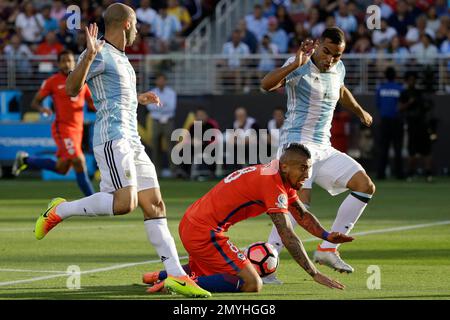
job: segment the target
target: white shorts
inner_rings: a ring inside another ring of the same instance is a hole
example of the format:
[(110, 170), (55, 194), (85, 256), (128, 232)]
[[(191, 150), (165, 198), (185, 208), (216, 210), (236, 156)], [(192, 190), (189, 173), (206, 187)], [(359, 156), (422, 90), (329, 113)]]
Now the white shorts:
[[(316, 144), (308, 143), (303, 143), (309, 150), (311, 154), (312, 165), (312, 169), (310, 173), (310, 178), (306, 180), (303, 186), (304, 189), (312, 189), (313, 182), (317, 184), (334, 196), (346, 191), (348, 188), (346, 187), (348, 182), (357, 172), (361, 171), (365, 172), (364, 168), (355, 160), (346, 154), (339, 151), (331, 146), (320, 146)], [(283, 150), (283, 146), (280, 146), (277, 153), (277, 159), (281, 156)]]
[(156, 172), (154, 165), (146, 153), (143, 145), (132, 146), (128, 140), (122, 139), (109, 141), (94, 147), (94, 153), (101, 175), (100, 192), (113, 192), (119, 189), (129, 186), (136, 186), (138, 192), (144, 190), (152, 188), (159, 188), (159, 185)]

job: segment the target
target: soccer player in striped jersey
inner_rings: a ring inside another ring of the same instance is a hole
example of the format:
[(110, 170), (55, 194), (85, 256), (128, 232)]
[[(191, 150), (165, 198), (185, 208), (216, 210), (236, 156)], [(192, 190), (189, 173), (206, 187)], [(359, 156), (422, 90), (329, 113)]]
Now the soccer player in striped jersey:
[[(372, 116), (361, 107), (344, 84), (345, 68), (341, 58), (345, 48), (345, 35), (337, 26), (325, 29), (318, 41), (306, 40), (294, 57), (289, 58), (283, 66), (267, 74), (261, 81), (261, 88), (267, 91), (272, 91), (284, 85), (288, 96), (286, 119), (281, 131), (279, 154), (286, 145), (294, 142), (306, 145), (311, 152), (313, 165), (311, 176), (305, 183), (299, 194), (301, 201), (308, 207), (311, 203), (311, 190), (313, 181), (334, 196), (350, 189), (351, 193), (347, 196), (339, 208), (331, 231), (349, 234), (371, 198), (375, 191), (375, 185), (360, 164), (349, 156), (333, 148), (330, 142), (330, 131), (333, 114), (337, 102), (358, 116), (363, 124), (369, 127), (372, 123)], [(314, 254), (314, 261), (328, 266), (338, 271), (351, 273), (355, 270), (341, 259), (337, 250), (338, 245), (324, 240), (318, 247)], [(274, 227), (268, 241), (279, 250), (283, 249), (283, 245)], [(277, 282), (274, 274), (267, 282), (272, 281)]]
[(178, 292), (189, 297), (209, 297), (211, 293), (200, 288), (185, 272), (180, 264), (174, 240), (167, 226), (166, 211), (160, 190), (155, 168), (141, 143), (137, 128), (137, 112), (138, 102), (143, 105), (154, 103), (160, 105), (159, 97), (151, 92), (136, 94), (136, 74), (124, 51), (126, 46), (131, 46), (136, 36), (136, 16), (133, 9), (120, 3), (113, 3), (104, 11), (105, 33), (103, 40), (97, 41), (98, 28), (95, 23), (86, 28), (87, 48), (80, 56), (77, 66), (69, 75), (66, 82), (66, 91), (71, 96), (76, 96), (86, 81), (90, 88), (97, 111), (94, 129), (94, 153), (101, 175), (100, 192), (79, 200), (68, 202), (60, 197), (51, 201), (47, 209), (37, 220), (35, 230), (36, 239), (41, 239), (60, 222), (72, 216), (109, 216), (126, 214), (132, 211), (139, 205), (143, 211), (145, 228), (149, 242), (154, 246), (171, 279), (184, 284)]

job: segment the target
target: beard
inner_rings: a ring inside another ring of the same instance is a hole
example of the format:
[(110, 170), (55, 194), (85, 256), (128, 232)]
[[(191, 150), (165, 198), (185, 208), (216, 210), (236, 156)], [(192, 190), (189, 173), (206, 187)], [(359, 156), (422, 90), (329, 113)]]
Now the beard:
[(131, 46), (133, 43), (136, 37), (136, 33), (132, 33), (132, 31), (130, 30), (125, 32), (126, 40), (126, 46)]

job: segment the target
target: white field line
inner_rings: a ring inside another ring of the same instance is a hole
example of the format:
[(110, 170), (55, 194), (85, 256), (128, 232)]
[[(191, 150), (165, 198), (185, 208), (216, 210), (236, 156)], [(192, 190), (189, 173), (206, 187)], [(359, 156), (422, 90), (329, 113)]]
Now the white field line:
[[(432, 223), (421, 224), (396, 227), (372, 230), (362, 232), (354, 233), (353, 232), (352, 236), (361, 236), (375, 234), (379, 234), (399, 231), (403, 231), (424, 228), (435, 226), (446, 225), (450, 224), (450, 220), (445, 220)], [(146, 264), (159, 263), (161, 260), (149, 260), (151, 261), (146, 261), (131, 263), (122, 264), (106, 267), (88, 270), (80, 272), (80, 275), (87, 274), (102, 272), (113, 270), (121, 269)], [(59, 274), (37, 277), (27, 279), (11, 281), (4, 282), (0, 282), (0, 286), (8, 286), (39, 281), (51, 279), (68, 276), (74, 273), (62, 273)], [(319, 239), (315, 238), (309, 238), (302, 241), (307, 242), (319, 241)], [(182, 256), (179, 260), (184, 260), (188, 258), (187, 256)]]
[(66, 273), (66, 271), (59, 271), (41, 270), (23, 269), (14, 269), (4, 268), (0, 268), (0, 272), (18, 272), (35, 273), (54, 273), (59, 274)]
[[(81, 230), (100, 229), (119, 228), (134, 227), (138, 227), (138, 225), (134, 225), (130, 224), (129, 225), (125, 224), (118, 224), (116, 225), (95, 226), (77, 226), (79, 227), (71, 226), (63, 226), (64, 230)], [(31, 226), (28, 228), (25, 227), (21, 228), (0, 228), (0, 233), (5, 232), (20, 232), (24, 231), (28, 232), (33, 231), (34, 227), (35, 226)]]

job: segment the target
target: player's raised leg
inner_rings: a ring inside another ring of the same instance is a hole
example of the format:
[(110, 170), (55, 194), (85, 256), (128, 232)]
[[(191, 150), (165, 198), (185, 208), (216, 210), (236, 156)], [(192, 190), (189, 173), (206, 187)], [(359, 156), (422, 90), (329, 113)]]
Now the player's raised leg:
[[(41, 239), (54, 227), (60, 222), (73, 216), (84, 216), (88, 217), (99, 216), (109, 216), (126, 214), (134, 210), (138, 204), (136, 173), (133, 157), (129, 144), (125, 139), (109, 141), (94, 148), (94, 153), (101, 175), (100, 192), (81, 199), (69, 202), (64, 201), (51, 208), (49, 216), (55, 215), (61, 219), (47, 219), (45, 213), (40, 216), (36, 224), (35, 233), (37, 239)], [(57, 223), (52, 223), (57, 220)]]
[[(375, 185), (367, 174), (363, 171), (359, 171), (353, 175), (347, 184), (347, 188), (351, 190), (351, 192), (345, 199), (340, 206), (335, 220), (331, 229), (332, 232), (340, 232), (348, 235), (351, 231), (366, 207), (375, 192)], [(327, 241), (323, 241), (314, 254), (314, 261), (331, 267), (341, 272), (354, 272), (353, 268), (341, 259), (337, 251), (339, 245), (331, 243)]]

